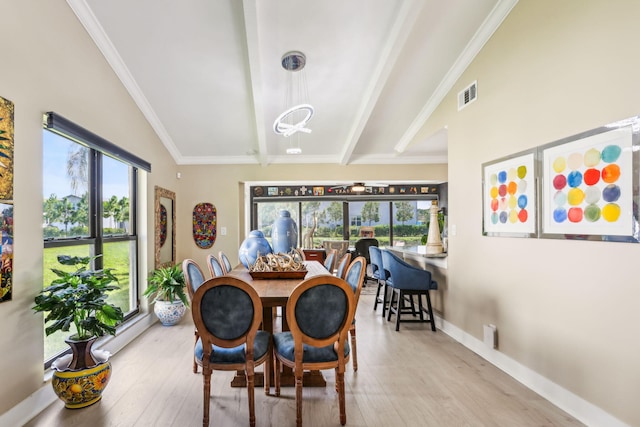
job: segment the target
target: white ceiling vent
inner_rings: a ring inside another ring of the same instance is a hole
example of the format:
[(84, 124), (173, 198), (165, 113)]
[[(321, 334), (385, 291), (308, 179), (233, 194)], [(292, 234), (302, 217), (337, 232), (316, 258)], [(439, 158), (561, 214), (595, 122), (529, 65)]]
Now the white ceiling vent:
[(458, 111), (465, 107), (470, 103), (476, 100), (477, 96), (477, 81), (474, 81), (473, 83), (463, 90), (458, 93)]

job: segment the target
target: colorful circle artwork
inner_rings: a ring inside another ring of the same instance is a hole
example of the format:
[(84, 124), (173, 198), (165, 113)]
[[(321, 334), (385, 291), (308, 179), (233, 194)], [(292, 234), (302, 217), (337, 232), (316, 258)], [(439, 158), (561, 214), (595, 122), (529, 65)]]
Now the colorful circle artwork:
[(623, 172), (620, 163), (623, 150), (620, 145), (609, 142), (606, 146), (592, 147), (584, 150), (576, 149), (572, 152), (563, 152), (554, 157), (549, 157), (546, 164), (550, 166), (549, 200), (553, 206), (551, 218), (552, 223), (559, 224), (569, 224), (614, 223), (620, 220), (622, 213), (620, 202), (623, 194), (622, 188), (627, 184), (622, 183)]
[(504, 170), (500, 170), (490, 175), (488, 181), (492, 185), (489, 189), (489, 206), (491, 210), (490, 220), (493, 225), (500, 224), (510, 224), (525, 223), (529, 216), (527, 210), (529, 204), (528, 195), (526, 194), (528, 169), (524, 164)]

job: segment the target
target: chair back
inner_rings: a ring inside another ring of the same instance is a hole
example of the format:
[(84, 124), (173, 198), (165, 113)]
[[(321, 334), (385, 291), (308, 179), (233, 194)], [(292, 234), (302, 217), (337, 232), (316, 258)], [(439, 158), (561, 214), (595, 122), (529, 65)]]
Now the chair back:
[(335, 249), (327, 250), (327, 254), (324, 263), (325, 268), (326, 268), (332, 275), (335, 268), (337, 251)]
[(382, 251), (383, 267), (385, 271), (390, 275), (387, 281), (392, 287), (404, 289), (408, 290), (413, 289), (417, 290), (424, 289), (437, 289), (437, 282), (432, 280), (431, 273), (423, 269), (409, 264), (388, 250)]
[(369, 247), (374, 246), (379, 247), (379, 241), (374, 238), (361, 238), (355, 242), (355, 256), (364, 256), (368, 265), (370, 262), (370, 258)]
[(348, 252), (343, 255), (338, 264), (336, 275), (336, 277), (341, 277), (339, 278), (345, 279), (346, 273), (351, 261), (351, 253)]
[(232, 348), (245, 344), (246, 360), (253, 360), (254, 339), (262, 321), (262, 304), (260, 298), (254, 288), (242, 280), (231, 276), (221, 276), (212, 278), (204, 282), (194, 294), (192, 306), (192, 314), (194, 323), (202, 340), (202, 344), (204, 352), (203, 361), (208, 361), (213, 345), (225, 348)]
[(214, 254), (208, 254), (207, 257), (207, 264), (211, 277), (217, 277), (221, 276), (225, 274), (221, 265), (219, 261), (215, 256)]
[(371, 246), (367, 249), (369, 249), (369, 254), (371, 269), (371, 277), (378, 280), (385, 280), (385, 273), (384, 275), (382, 256), (381, 249), (377, 246)]
[(182, 264), (182, 268), (188, 295), (192, 302), (194, 294), (199, 287), (204, 283), (205, 277), (202, 270), (199, 266), (194, 260), (190, 259), (185, 259)]
[(355, 309), (355, 295), (349, 284), (344, 280), (334, 276), (324, 275), (313, 277), (302, 282), (293, 290), (287, 303), (286, 310), (289, 325), (294, 341), (296, 363), (302, 363), (303, 351), (303, 343), (316, 347), (324, 347), (337, 342), (336, 353), (339, 359), (343, 359), (345, 355), (345, 344), (350, 326), (353, 320)]
[(219, 253), (219, 261), (222, 267), (223, 271), (224, 275), (225, 274), (229, 273), (232, 269), (233, 268), (229, 259), (222, 250)]
[(360, 256), (354, 259), (349, 266), (345, 274), (345, 280), (350, 286), (354, 292), (356, 308), (357, 306), (364, 281), (366, 269), (366, 261), (364, 257)]

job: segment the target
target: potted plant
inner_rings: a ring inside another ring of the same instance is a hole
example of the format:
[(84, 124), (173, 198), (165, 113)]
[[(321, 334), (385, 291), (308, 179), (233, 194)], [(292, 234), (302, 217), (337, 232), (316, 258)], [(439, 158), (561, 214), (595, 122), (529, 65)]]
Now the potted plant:
[(63, 356), (52, 363), (54, 371), (52, 382), (55, 392), (65, 403), (68, 408), (81, 408), (92, 404), (100, 400), (102, 392), (110, 377), (111, 369), (107, 352), (93, 353), (91, 347), (98, 338), (107, 334), (115, 335), (117, 323), (123, 320), (123, 314), (120, 308), (107, 302), (108, 293), (119, 288), (113, 283), (118, 281), (112, 273), (112, 269), (94, 270), (88, 266), (98, 257), (81, 257), (62, 255), (57, 257), (59, 264), (76, 267), (75, 271), (68, 272), (58, 269), (51, 269), (58, 276), (34, 298), (35, 304), (32, 309), (37, 312), (46, 312), (45, 321), (48, 325), (45, 329), (46, 336), (58, 331), (69, 331), (72, 325), (77, 332), (64, 341), (71, 347), (72, 354)]
[(151, 303), (155, 303), (154, 308), (154, 312), (163, 325), (168, 326), (172, 326), (179, 322), (184, 315), (188, 306), (188, 300), (185, 290), (185, 281), (182, 269), (180, 265), (166, 266), (160, 267), (152, 271), (148, 278), (148, 286), (144, 293), (145, 296), (149, 298)]

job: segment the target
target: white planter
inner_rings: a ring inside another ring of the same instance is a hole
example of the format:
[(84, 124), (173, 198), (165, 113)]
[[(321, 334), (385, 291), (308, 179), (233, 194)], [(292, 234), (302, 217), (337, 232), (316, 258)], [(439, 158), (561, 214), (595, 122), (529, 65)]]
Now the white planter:
[(179, 300), (170, 302), (159, 300), (155, 302), (154, 308), (154, 312), (158, 318), (164, 326), (172, 326), (178, 323), (184, 315), (186, 311), (186, 308), (183, 302)]

